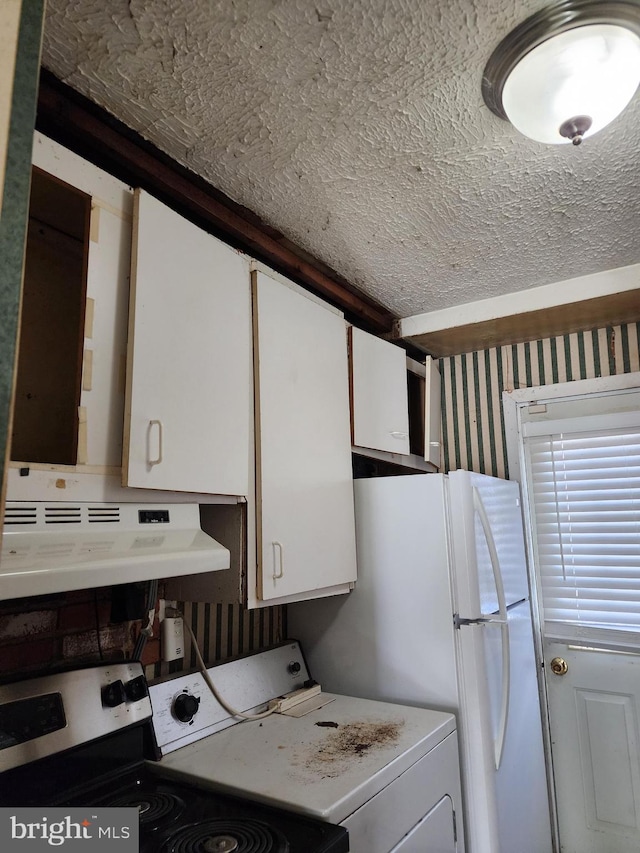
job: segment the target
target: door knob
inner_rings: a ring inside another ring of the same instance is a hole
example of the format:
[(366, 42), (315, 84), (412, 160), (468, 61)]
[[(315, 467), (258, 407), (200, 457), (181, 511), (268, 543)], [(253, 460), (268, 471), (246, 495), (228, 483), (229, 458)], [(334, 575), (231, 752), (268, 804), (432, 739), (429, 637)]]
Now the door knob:
[(561, 676), (566, 674), (568, 670), (568, 664), (562, 657), (556, 657), (551, 660), (550, 665), (551, 671), (556, 675)]

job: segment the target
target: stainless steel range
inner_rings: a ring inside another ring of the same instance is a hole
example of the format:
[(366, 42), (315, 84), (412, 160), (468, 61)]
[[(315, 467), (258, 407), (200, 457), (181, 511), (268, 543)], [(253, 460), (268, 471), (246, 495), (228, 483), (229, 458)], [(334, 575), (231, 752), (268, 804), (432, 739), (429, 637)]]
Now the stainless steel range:
[[(161, 763), (145, 760), (145, 756), (156, 755), (151, 723), (151, 705), (142, 669), (139, 663), (110, 665), (47, 676), (0, 687), (0, 806), (53, 805), (137, 806), (140, 814), (140, 853), (344, 853), (349, 849), (346, 829), (209, 790), (196, 783), (165, 778)], [(181, 699), (177, 704), (178, 714), (188, 715), (189, 702)]]
[(311, 680), (300, 646), (293, 642), (211, 668), (208, 672), (226, 702), (243, 713), (258, 714), (276, 706), (277, 713), (254, 720), (238, 720), (213, 697), (201, 673), (173, 677), (148, 688), (139, 663), (115, 664), (43, 677), (0, 687), (0, 805), (81, 805), (138, 807), (142, 853), (380, 853), (463, 853), (458, 752), (454, 718), (451, 714), (325, 693)]

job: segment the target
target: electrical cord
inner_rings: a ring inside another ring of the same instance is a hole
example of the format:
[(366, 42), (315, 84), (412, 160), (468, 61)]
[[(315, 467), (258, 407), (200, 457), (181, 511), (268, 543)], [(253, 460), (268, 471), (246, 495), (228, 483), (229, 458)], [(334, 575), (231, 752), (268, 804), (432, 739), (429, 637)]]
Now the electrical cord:
[(145, 605), (145, 611), (142, 619), (147, 618), (147, 625), (142, 625), (134, 649), (132, 659), (136, 661), (140, 661), (148, 638), (153, 635), (153, 623), (155, 615), (155, 608), (158, 591), (158, 580), (154, 579), (149, 582), (147, 589), (147, 595)]
[(198, 644), (191, 626), (182, 617), (192, 642), (198, 666), (206, 684), (219, 704), (232, 716), (238, 717), (248, 720), (258, 720), (269, 716), (275, 712), (276, 708), (271, 708), (263, 712), (256, 714), (250, 714), (238, 710), (234, 708), (221, 696), (210, 677), (208, 671), (201, 654)]
[(105, 660), (104, 659), (104, 653), (102, 648), (100, 630), (100, 618), (98, 598), (98, 593), (97, 589), (94, 589), (94, 611), (96, 627), (96, 636), (99, 655), (101, 661)]

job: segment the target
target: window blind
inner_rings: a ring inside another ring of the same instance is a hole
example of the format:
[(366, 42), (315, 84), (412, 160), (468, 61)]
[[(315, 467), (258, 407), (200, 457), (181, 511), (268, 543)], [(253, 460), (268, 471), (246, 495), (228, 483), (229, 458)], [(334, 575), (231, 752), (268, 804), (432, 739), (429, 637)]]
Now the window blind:
[(611, 428), (559, 432), (545, 435), (531, 435), (524, 440), (535, 550), (541, 586), (544, 623), (558, 623), (640, 631), (640, 425)]

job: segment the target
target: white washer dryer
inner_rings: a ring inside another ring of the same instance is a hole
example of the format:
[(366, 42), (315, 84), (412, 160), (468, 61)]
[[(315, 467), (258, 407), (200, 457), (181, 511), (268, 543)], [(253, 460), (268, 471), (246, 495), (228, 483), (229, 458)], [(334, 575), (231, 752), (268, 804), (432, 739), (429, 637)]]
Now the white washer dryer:
[[(260, 720), (236, 722), (221, 708), (198, 673), (150, 686), (155, 736), (163, 754), (158, 765), (162, 774), (347, 827), (351, 853), (464, 853), (457, 735), (452, 714), (352, 697), (323, 693), (293, 708), (290, 715), (278, 713)], [(261, 710), (268, 701), (310, 682), (299, 644), (291, 643), (208, 670), (228, 702), (243, 710)]]

